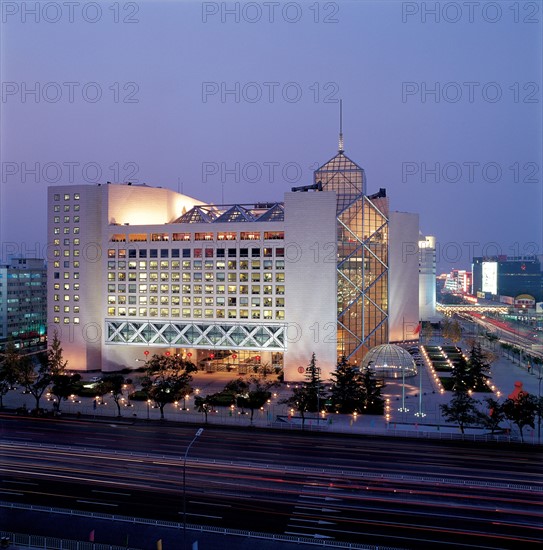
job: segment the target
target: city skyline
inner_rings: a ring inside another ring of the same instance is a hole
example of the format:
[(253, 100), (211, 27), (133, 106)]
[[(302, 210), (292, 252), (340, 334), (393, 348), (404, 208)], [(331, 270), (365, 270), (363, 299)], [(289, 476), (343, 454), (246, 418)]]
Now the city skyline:
[(33, 14), (29, 3), (2, 3), (1, 76), (2, 84), (0, 222), (1, 257), (45, 252), (46, 190), (51, 185), (129, 181), (172, 189), (213, 204), (277, 201), (292, 187), (313, 183), (313, 171), (335, 155), (338, 149), (339, 99), (343, 100), (344, 153), (365, 169), (368, 195), (385, 187), (392, 211), (419, 213), (421, 233), (437, 237), (437, 272), (470, 267), (472, 256), (542, 254), (541, 174), (541, 13), (532, 13), (524, 2), (509, 2), (498, 10), (484, 2), (479, 8), (455, 2), (433, 14), (426, 2), (294, 2), (272, 9), (272, 3), (183, 2), (148, 2), (104, 3), (99, 11), (50, 3), (49, 10)]

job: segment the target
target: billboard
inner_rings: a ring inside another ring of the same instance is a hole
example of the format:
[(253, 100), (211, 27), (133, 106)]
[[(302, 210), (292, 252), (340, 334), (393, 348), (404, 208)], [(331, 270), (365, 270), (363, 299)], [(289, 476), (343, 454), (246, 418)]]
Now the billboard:
[(497, 295), (497, 280), (498, 262), (482, 262), (482, 291)]

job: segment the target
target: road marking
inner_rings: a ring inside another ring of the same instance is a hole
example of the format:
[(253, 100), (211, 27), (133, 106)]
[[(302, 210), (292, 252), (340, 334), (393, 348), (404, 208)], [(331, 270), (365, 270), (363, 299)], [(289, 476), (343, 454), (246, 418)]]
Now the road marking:
[(131, 493), (127, 493), (110, 491), (96, 490), (92, 490), (92, 492), (110, 494), (112, 494), (126, 496), (131, 496)]
[(294, 522), (295, 521), (302, 522), (307, 522), (316, 523), (320, 525), (334, 525), (337, 523), (323, 520), (317, 520), (302, 518), (292, 518)]
[(189, 501), (189, 503), (205, 505), (209, 506), (222, 507), (226, 507), (230, 508), (232, 506), (228, 504), (213, 503), (209, 502), (193, 501)]
[[(308, 533), (303, 533), (295, 532), (285, 531), (285, 534), (290, 535), (305, 536), (303, 537), (311, 536), (311, 535), (306, 534)], [(315, 533), (312, 536), (314, 537), (312, 538), (323, 539), (332, 539), (335, 537), (332, 537)]]
[(5, 481), (4, 479), (4, 483), (9, 483), (27, 485), (34, 485), (34, 486), (38, 485), (38, 483), (32, 482), (27, 482), (14, 480), (10, 480), (6, 479)]
[(82, 503), (87, 503), (92, 504), (105, 506), (118, 507), (118, 505), (117, 504), (98, 502), (94, 501), (82, 500), (77, 500), (77, 502)]
[(337, 513), (340, 511), (339, 510), (328, 508), (322, 508), (311, 506), (302, 506), (296, 505), (295, 508), (299, 508), (312, 510), (315, 511), (319, 511), (323, 513)]
[(0, 494), (8, 494), (12, 495), (23, 496), (24, 494), (25, 493), (20, 493), (12, 491), (8, 491), (0, 490)]
[[(219, 519), (223, 519), (222, 516), (206, 515), (202, 514), (188, 513), (185, 515), (189, 516), (202, 517), (206, 518)], [(183, 512), (179, 512), (178, 511), (179, 515), (183, 515)]]
[(330, 497), (326, 496), (327, 497), (323, 497), (319, 495), (308, 495), (302, 494), (301, 493), (300, 498), (320, 499), (327, 501), (341, 501), (342, 499)]

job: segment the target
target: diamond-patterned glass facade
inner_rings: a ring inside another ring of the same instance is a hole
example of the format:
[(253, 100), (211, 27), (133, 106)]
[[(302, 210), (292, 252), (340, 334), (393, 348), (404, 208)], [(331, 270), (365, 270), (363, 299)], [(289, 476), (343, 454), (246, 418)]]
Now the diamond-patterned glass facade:
[(333, 190), (337, 193), (338, 282), (337, 309), (338, 317), (338, 357), (346, 356), (349, 361), (360, 363), (367, 351), (374, 346), (388, 342), (388, 205), (384, 194), (371, 197), (365, 196), (365, 177), (364, 170), (340, 152), (314, 173), (315, 183), (321, 182), (323, 190)]
[(286, 348), (286, 328), (285, 324), (271, 325), (211, 323), (180, 323), (155, 321), (151, 322), (133, 321), (120, 321), (106, 320), (107, 344), (137, 344), (169, 347), (173, 346), (182, 347), (225, 349), (267, 350), (284, 352)]

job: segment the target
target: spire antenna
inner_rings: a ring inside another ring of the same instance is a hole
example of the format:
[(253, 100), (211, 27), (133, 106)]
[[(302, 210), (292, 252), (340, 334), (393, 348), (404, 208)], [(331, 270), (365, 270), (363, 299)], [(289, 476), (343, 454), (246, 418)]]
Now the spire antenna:
[(339, 143), (339, 153), (343, 153), (344, 151), (344, 144), (342, 128), (342, 99), (339, 100), (340, 106), (340, 122)]

